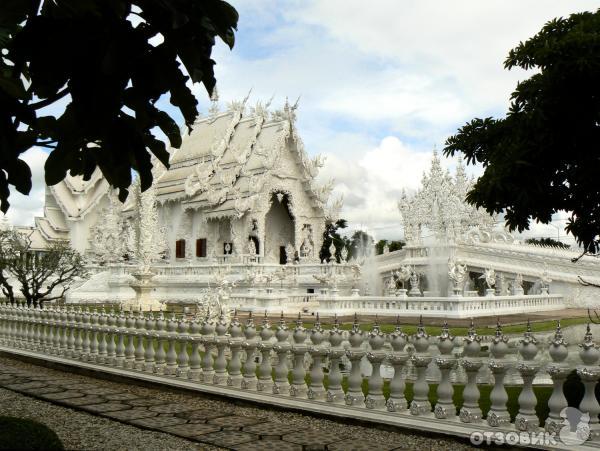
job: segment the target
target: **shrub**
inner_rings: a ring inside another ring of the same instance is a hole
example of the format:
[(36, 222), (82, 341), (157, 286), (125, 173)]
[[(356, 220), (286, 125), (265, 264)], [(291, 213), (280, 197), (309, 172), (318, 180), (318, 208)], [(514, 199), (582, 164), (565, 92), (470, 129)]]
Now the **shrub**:
[(54, 431), (42, 424), (32, 420), (9, 417), (0, 417), (0, 450), (60, 450), (64, 450), (63, 444)]

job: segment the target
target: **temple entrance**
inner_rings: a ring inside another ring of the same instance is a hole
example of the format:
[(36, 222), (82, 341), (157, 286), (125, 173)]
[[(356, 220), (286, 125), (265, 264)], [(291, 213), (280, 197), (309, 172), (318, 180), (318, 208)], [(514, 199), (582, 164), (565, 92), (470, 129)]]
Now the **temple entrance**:
[[(277, 263), (281, 262), (281, 248), (291, 243), (293, 246), (295, 242), (294, 229), (294, 219), (290, 211), (289, 202), (287, 195), (280, 193), (272, 193), (271, 206), (266, 216), (265, 222), (264, 256), (267, 263)], [(282, 255), (285, 256), (285, 250)]]
[(287, 258), (285, 250), (285, 246), (280, 246), (279, 251), (279, 263), (282, 264), (282, 265), (287, 263)]

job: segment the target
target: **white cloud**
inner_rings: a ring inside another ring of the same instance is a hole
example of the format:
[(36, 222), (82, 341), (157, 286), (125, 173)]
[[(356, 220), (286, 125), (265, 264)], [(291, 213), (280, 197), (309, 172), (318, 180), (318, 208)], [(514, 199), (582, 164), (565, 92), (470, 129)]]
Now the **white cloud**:
[[(321, 182), (333, 177), (337, 180), (333, 195), (343, 194), (345, 199), (342, 217), (348, 220), (351, 229), (367, 229), (378, 238), (396, 239), (401, 237), (400, 218), (397, 208), (397, 203), (403, 189), (414, 191), (419, 188), (423, 174), (428, 171), (431, 163), (432, 153), (420, 151), (407, 145), (394, 136), (387, 136), (378, 145), (367, 150), (359, 160), (344, 160), (334, 154), (326, 154), (327, 160), (318, 178)], [(442, 165), (450, 170), (457, 164), (455, 160), (441, 157)]]
[(19, 193), (11, 186), (11, 191), (9, 199), (10, 205), (7, 216), (11, 223), (17, 225), (33, 225), (33, 217), (42, 215), (45, 195), (44, 168), (44, 164), (48, 154), (38, 148), (31, 148), (20, 157), (30, 166), (32, 173), (32, 180), (33, 186), (28, 197)]

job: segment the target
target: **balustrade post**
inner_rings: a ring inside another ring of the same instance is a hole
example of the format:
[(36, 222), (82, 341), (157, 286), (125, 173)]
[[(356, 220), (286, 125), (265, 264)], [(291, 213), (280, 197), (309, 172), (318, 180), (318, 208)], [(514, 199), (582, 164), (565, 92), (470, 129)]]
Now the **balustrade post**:
[(229, 340), (226, 335), (227, 331), (227, 324), (222, 307), (220, 313), (215, 329), (216, 335), (215, 339), (217, 350), (217, 356), (214, 365), (214, 370), (213, 383), (220, 385), (227, 385), (227, 381), (228, 377), (227, 372), (227, 363), (225, 354)]
[(103, 307), (99, 316), (98, 326), (98, 333), (99, 341), (98, 350), (97, 363), (105, 364), (107, 360), (107, 341), (106, 332), (107, 328), (108, 316), (104, 308)]
[(519, 431), (536, 432), (539, 427), (539, 420), (535, 411), (535, 407), (537, 403), (537, 399), (533, 390), (533, 380), (540, 367), (540, 363), (533, 361), (538, 352), (537, 341), (532, 333), (529, 319), (524, 337), (520, 341), (519, 350), (522, 360), (517, 364), (517, 368), (523, 380), (523, 387), (518, 399), (519, 405), (519, 412), (515, 420), (515, 426)]
[[(20, 324), (22, 307), (18, 302), (14, 310), (13, 323), (13, 337), (12, 341), (13, 343), (13, 347), (18, 348), (20, 345)], [(53, 335), (51, 340), (49, 344), (50, 344), (49, 348), (50, 352), (52, 351)]]
[(127, 329), (126, 332), (127, 339), (127, 343), (125, 349), (124, 368), (130, 370), (135, 369), (135, 353), (136, 349), (135, 344), (135, 337), (140, 335), (138, 333), (135, 329)]
[(114, 365), (119, 368), (124, 368), (125, 364), (125, 347), (126, 332), (127, 320), (122, 309), (122, 307), (120, 313), (117, 319), (117, 337), (116, 354), (114, 362)]
[[(47, 329), (48, 333), (46, 341), (46, 354), (55, 354), (56, 350), (54, 346), (55, 340), (55, 336), (57, 332), (55, 324), (54, 310), (55, 309), (51, 308), (46, 309), (47, 313)], [(14, 325), (15, 325), (14, 341), (14, 346), (18, 348), (18, 327), (19, 307), (17, 307)]]
[(357, 314), (355, 312), (353, 326), (349, 338), (350, 348), (346, 350), (346, 355), (349, 359), (351, 363), (351, 367), (350, 374), (348, 378), (348, 390), (345, 396), (345, 401), (346, 405), (352, 406), (356, 405), (360, 406), (364, 406), (364, 395), (362, 389), (363, 376), (361, 372), (360, 363), (366, 352), (363, 348), (363, 342), (365, 338), (358, 322)]
[(153, 333), (156, 323), (151, 308), (150, 311), (145, 315), (143, 329), (144, 330), (143, 335), (139, 340), (145, 340), (145, 348), (143, 356), (143, 360), (140, 366), (140, 370), (147, 372), (153, 372), (155, 360), (154, 337)]
[(302, 397), (306, 396), (308, 390), (305, 379), (306, 377), (306, 371), (304, 366), (305, 356), (308, 350), (308, 346), (306, 345), (307, 333), (302, 323), (301, 315), (299, 312), (296, 324), (292, 336), (294, 342), (291, 350), (293, 355), (292, 384), (290, 387), (290, 395), (296, 397)]
[(327, 347), (322, 344), (324, 339), (323, 332), (320, 321), (319, 314), (317, 313), (315, 324), (310, 333), (311, 344), (309, 348), (309, 352), (312, 358), (312, 364), (310, 370), (310, 384), (307, 393), (307, 398), (315, 400), (324, 400), (326, 396), (326, 392), (324, 384), (323, 360), (328, 353)]
[(169, 376), (175, 376), (177, 369), (177, 355), (176, 350), (177, 332), (178, 324), (175, 317), (175, 313), (171, 313), (171, 317), (167, 321), (167, 331), (168, 349), (166, 355), (166, 362), (163, 374)]
[(386, 404), (388, 412), (399, 412), (407, 409), (407, 402), (405, 396), (405, 375), (402, 373), (410, 356), (405, 349), (408, 339), (407, 335), (402, 330), (399, 321), (399, 317), (397, 317), (395, 330), (390, 335), (390, 342), (392, 349), (392, 353), (387, 356), (388, 360), (392, 365), (394, 369), (394, 375), (390, 383), (390, 395)]
[(237, 316), (237, 311), (235, 311), (233, 318), (229, 326), (229, 335), (230, 337), (228, 341), (229, 347), (231, 351), (231, 358), (229, 363), (227, 385), (240, 388), (243, 378), (241, 371), (242, 366), (241, 361), (241, 351), (243, 339), (242, 329)]
[(51, 343), (51, 353), (55, 355), (59, 355), (60, 350), (59, 345), (60, 347), (60, 337), (61, 339), (60, 332), (61, 332), (60, 327), (60, 307), (52, 307), (52, 314), (51, 312), (52, 321), (54, 332)]
[(106, 348), (106, 358), (105, 363), (108, 365), (115, 365), (116, 353), (116, 349), (115, 336), (116, 338), (115, 330), (117, 326), (117, 318), (113, 308), (107, 316), (106, 326), (104, 331), (107, 343)]
[(27, 347), (27, 342), (28, 320), (28, 307), (24, 303), (20, 316), (20, 347), (26, 349)]
[(12, 323), (13, 323), (13, 346), (18, 349), (20, 342), (19, 344), (20, 326), (20, 317), (21, 307), (17, 302), (17, 305), (14, 311), (14, 315)]
[(491, 407), (487, 417), (487, 423), (493, 427), (502, 427), (510, 424), (510, 416), (506, 406), (508, 399), (508, 395), (504, 383), (506, 373), (511, 366), (511, 364), (505, 357), (508, 351), (508, 338), (503, 334), (501, 325), (498, 320), (495, 336), (490, 347), (490, 353), (492, 357), (488, 365), (494, 376), (494, 386), (490, 394)]
[[(64, 357), (67, 353), (68, 333), (67, 325), (68, 315), (66, 307), (62, 306), (60, 309), (60, 324), (59, 328), (61, 332), (60, 335), (59, 346), (58, 344), (59, 349), (58, 354)], [(25, 347), (27, 347), (28, 340), (26, 334), (24, 338)], [(25, 333), (27, 333), (28, 322), (25, 322)], [(27, 319), (27, 316), (24, 317)]]
[(91, 332), (90, 351), (88, 360), (92, 362), (96, 362), (98, 358), (98, 348), (99, 344), (98, 337), (98, 328), (99, 320), (97, 311), (93, 311), (91, 315), (91, 321), (90, 328)]
[(463, 356), (461, 363), (467, 375), (467, 382), (463, 391), (463, 405), (459, 413), (460, 420), (464, 423), (475, 423), (482, 421), (482, 413), (479, 404), (480, 392), (477, 383), (477, 375), (483, 363), (479, 355), (481, 348), (481, 337), (477, 335), (473, 322), (471, 319), (471, 324), (467, 336), (464, 340)]
[(329, 359), (330, 366), (329, 367), (328, 388), (326, 394), (326, 398), (328, 402), (337, 403), (345, 403), (345, 395), (341, 383), (343, 378), (340, 369), (341, 358), (345, 355), (345, 351), (342, 346), (343, 338), (342, 332), (339, 327), (339, 322), (337, 316), (335, 314), (333, 327), (329, 332), (329, 339), (328, 339), (330, 346), (327, 352)]
[(595, 388), (600, 377), (600, 368), (597, 363), (600, 357), (600, 352), (597, 345), (594, 342), (589, 323), (588, 323), (584, 341), (580, 346), (579, 356), (583, 364), (581, 367), (577, 368), (577, 373), (580, 377), (585, 389), (583, 398), (580, 403), (579, 410), (584, 414), (589, 414), (589, 440), (597, 440), (600, 436), (600, 427), (599, 423), (600, 405), (595, 394)]
[(564, 383), (571, 369), (565, 361), (569, 354), (566, 341), (564, 340), (559, 319), (553, 339), (550, 343), (549, 350), (549, 354), (553, 362), (547, 366), (547, 371), (553, 382), (553, 391), (548, 401), (549, 415), (545, 422), (545, 430), (551, 434), (558, 434), (562, 428), (564, 420), (561, 417), (561, 411), (569, 405), (563, 391)]
[(90, 330), (89, 332), (90, 324), (90, 317), (89, 312), (87, 308), (84, 308), (82, 315), (82, 323), (80, 332), (83, 336), (82, 341), (82, 351), (79, 358), (83, 361), (87, 361), (90, 356)]
[[(10, 329), (11, 325), (12, 307), (8, 301), (4, 304), (3, 311), (3, 335), (2, 344), (8, 346), (10, 345)], [(37, 314), (37, 310), (35, 308), (36, 312)]]
[(199, 349), (201, 341), (201, 334), (200, 336), (201, 326), (197, 319), (197, 314), (192, 320), (189, 327), (189, 340), (191, 343), (191, 352), (189, 362), (190, 366), (188, 374), (188, 379), (195, 381), (199, 381), (201, 377), (201, 359)]
[[(80, 359), (83, 352), (83, 337), (82, 326), (83, 316), (82, 312), (81, 307), (78, 307), (75, 313), (74, 318), (73, 332), (74, 334), (74, 348), (72, 358), (76, 359)], [(35, 343), (36, 349), (39, 348), (39, 328), (36, 336)], [(37, 317), (37, 311), (36, 314)]]
[(256, 349), (258, 345), (256, 335), (256, 330), (251, 313), (250, 311), (244, 329), (244, 340), (241, 347), (244, 349), (246, 357), (243, 367), (243, 379), (241, 382), (241, 388), (246, 389), (255, 390), (257, 387), (257, 380), (256, 371), (257, 367), (255, 361), (255, 357)]
[(381, 376), (381, 364), (388, 354), (382, 349), (385, 342), (385, 334), (382, 333), (379, 326), (377, 316), (376, 317), (372, 329), (369, 334), (369, 340), (370, 350), (367, 354), (367, 358), (372, 366), (372, 373), (368, 380), (368, 393), (365, 399), (365, 406), (370, 409), (385, 409), (386, 405), (386, 401), (382, 391), (383, 385), (383, 379)]
[[(39, 308), (33, 307), (33, 319), (35, 327), (33, 333), (33, 351), (40, 351), (42, 348), (42, 335), (43, 327), (42, 316), (42, 312)], [(6, 332), (5, 343), (10, 345), (9, 335), (10, 337), (10, 324), (7, 322), (6, 328)], [(10, 307), (7, 307), (7, 321), (10, 317)]]
[[(74, 353), (75, 343), (75, 315), (72, 307), (69, 307), (67, 311), (67, 318), (66, 322), (67, 340), (65, 356), (68, 358), (72, 358)], [(32, 327), (31, 333), (30, 348), (33, 349), (34, 338), (33, 335), (34, 331)]]
[(176, 376), (182, 378), (188, 378), (189, 374), (189, 357), (187, 347), (189, 340), (189, 324), (186, 319), (182, 317), (179, 323), (178, 332), (178, 340), (180, 347), (179, 353), (177, 359), (177, 365)]
[(215, 371), (214, 370), (214, 360), (212, 354), (212, 350), (215, 344), (215, 338), (214, 334), (215, 330), (215, 324), (210, 318), (210, 312), (207, 308), (207, 314), (202, 326), (202, 339), (204, 347), (204, 355), (202, 359), (202, 374), (204, 383), (213, 383)]
[(452, 369), (456, 368), (456, 360), (453, 355), (454, 343), (455, 337), (450, 334), (447, 322), (444, 321), (441, 334), (438, 338), (438, 348), (440, 355), (436, 357), (435, 362), (441, 373), (441, 379), (438, 385), (437, 390), (438, 401), (434, 408), (434, 416), (439, 419), (454, 418), (456, 415), (456, 409), (453, 402), (454, 389), (450, 379)]
[(28, 343), (28, 327), (29, 329), (28, 312), (29, 308), (25, 305), (24, 306), (21, 315), (21, 337), (20, 341), (21, 343), (21, 348), (27, 349)]
[(147, 334), (145, 327), (146, 321), (143, 315), (142, 309), (140, 305), (134, 326), (136, 330), (137, 342), (135, 349), (134, 356), (134, 365), (133, 369), (138, 371), (142, 371), (144, 367), (145, 363), (145, 352), (144, 339)]
[(260, 335), (261, 341), (259, 344), (258, 348), (261, 354), (261, 362), (259, 368), (259, 379), (257, 385), (257, 391), (272, 391), (273, 387), (271, 357), (271, 351), (274, 345), (270, 342), (273, 335), (268, 319), (266, 310), (265, 312), (264, 318), (262, 322)]
[(36, 309), (30, 306), (28, 314), (29, 325), (28, 338), (28, 349), (32, 350), (36, 350), (36, 344), (35, 342), (36, 338), (37, 324)]
[(166, 330), (166, 324), (163, 312), (164, 311), (160, 310), (158, 318), (156, 322), (156, 332), (154, 335), (157, 341), (157, 349), (155, 355), (155, 360), (153, 368), (153, 373), (160, 375), (164, 374), (164, 370), (166, 362), (166, 358), (165, 347), (167, 339)]
[(423, 324), (421, 315), (416, 333), (413, 337), (413, 345), (415, 349), (415, 353), (411, 357), (411, 363), (416, 367), (417, 377), (413, 386), (413, 400), (410, 405), (410, 411), (412, 415), (421, 415), (430, 414), (431, 410), (431, 404), (428, 397), (429, 393), (429, 386), (426, 379), (426, 373), (428, 365), (432, 362), (432, 358), (428, 351), (430, 345), (429, 336), (426, 332)]
[(277, 340), (272, 349), (276, 352), (278, 361), (275, 367), (275, 379), (273, 387), (273, 393), (276, 394), (288, 395), (290, 392), (290, 386), (288, 378), (289, 374), (288, 359), (288, 355), (291, 349), (291, 345), (288, 341), (289, 334), (289, 330), (285, 322), (282, 312), (275, 336)]
[(14, 306), (11, 304), (8, 308), (6, 323), (6, 345), (10, 347), (14, 346), (13, 345), (14, 325), (14, 318), (15, 314), (14, 310)]

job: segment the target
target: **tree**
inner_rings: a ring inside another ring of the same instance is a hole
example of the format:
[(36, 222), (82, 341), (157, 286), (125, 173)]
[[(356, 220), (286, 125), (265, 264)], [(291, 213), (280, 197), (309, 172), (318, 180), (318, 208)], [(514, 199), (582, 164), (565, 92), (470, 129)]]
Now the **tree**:
[[(234, 8), (223, 0), (174, 0), (164, 1), (142, 0), (1, 0), (0, 5), (0, 167), (0, 208), (4, 213), (8, 210), (9, 184), (25, 195), (31, 190), (31, 170), (19, 156), (32, 146), (40, 146), (51, 150), (45, 165), (46, 184), (53, 185), (63, 180), (67, 173), (88, 179), (98, 166), (108, 182), (119, 190), (119, 198), (123, 201), (127, 196), (133, 169), (139, 173), (142, 190), (148, 189), (152, 181), (152, 154), (167, 168), (169, 155), (164, 142), (155, 136), (158, 128), (167, 136), (172, 148), (181, 146), (181, 131), (171, 116), (156, 106), (162, 95), (169, 95), (170, 103), (180, 110), (187, 127), (191, 128), (198, 114), (197, 101), (189, 86), (201, 82), (211, 94), (216, 83), (211, 54), (217, 35), (232, 48), (238, 15)], [(49, 114), (44, 108), (62, 109), (62, 114)]]
[(351, 257), (358, 258), (363, 255), (365, 255), (372, 249), (374, 245), (374, 241), (373, 237), (366, 232), (361, 230), (356, 230), (352, 235), (350, 239), (350, 245), (349, 254)]
[(54, 242), (43, 252), (32, 252), (30, 237), (15, 230), (0, 230), (0, 286), (3, 293), (11, 303), (15, 303), (14, 281), (18, 282), (20, 286), (19, 290), (25, 298), (28, 306), (42, 306), (42, 302), (61, 299), (76, 280), (87, 276), (87, 271), (84, 267), (83, 257), (65, 242)]
[(336, 248), (336, 260), (339, 262), (341, 258), (341, 252), (343, 248), (348, 245), (347, 238), (340, 236), (339, 230), (347, 228), (347, 221), (344, 219), (340, 219), (334, 222), (327, 222), (325, 228), (323, 235), (323, 243), (319, 253), (319, 257), (320, 261), (328, 261), (331, 256), (329, 249), (333, 241)]
[(566, 249), (568, 249), (571, 247), (569, 245), (556, 240), (552, 238), (547, 237), (545, 238), (530, 238), (525, 240), (526, 243), (531, 244), (535, 244), (544, 246), (548, 246)]
[(512, 95), (509, 111), (504, 118), (473, 119), (447, 140), (444, 153), (449, 156), (461, 151), (469, 163), (483, 164), (484, 172), (467, 196), (469, 202), (492, 213), (504, 212), (508, 229), (522, 231), (528, 228), (531, 220), (547, 223), (551, 221), (553, 214), (561, 210), (571, 213), (566, 229), (584, 248), (587, 253), (599, 252), (600, 216), (600, 185), (597, 181), (600, 170), (600, 63), (600, 10), (594, 13), (586, 12), (552, 20), (545, 25), (538, 34), (511, 50), (504, 64), (507, 70), (517, 67), (537, 70), (531, 77), (519, 83)]
[(383, 239), (378, 241), (375, 245), (376, 249), (376, 254), (379, 255), (383, 254), (383, 250), (386, 244), (388, 245), (389, 252), (393, 252), (402, 249), (406, 243), (403, 241), (393, 241), (395, 240), (389, 241), (385, 239)]

